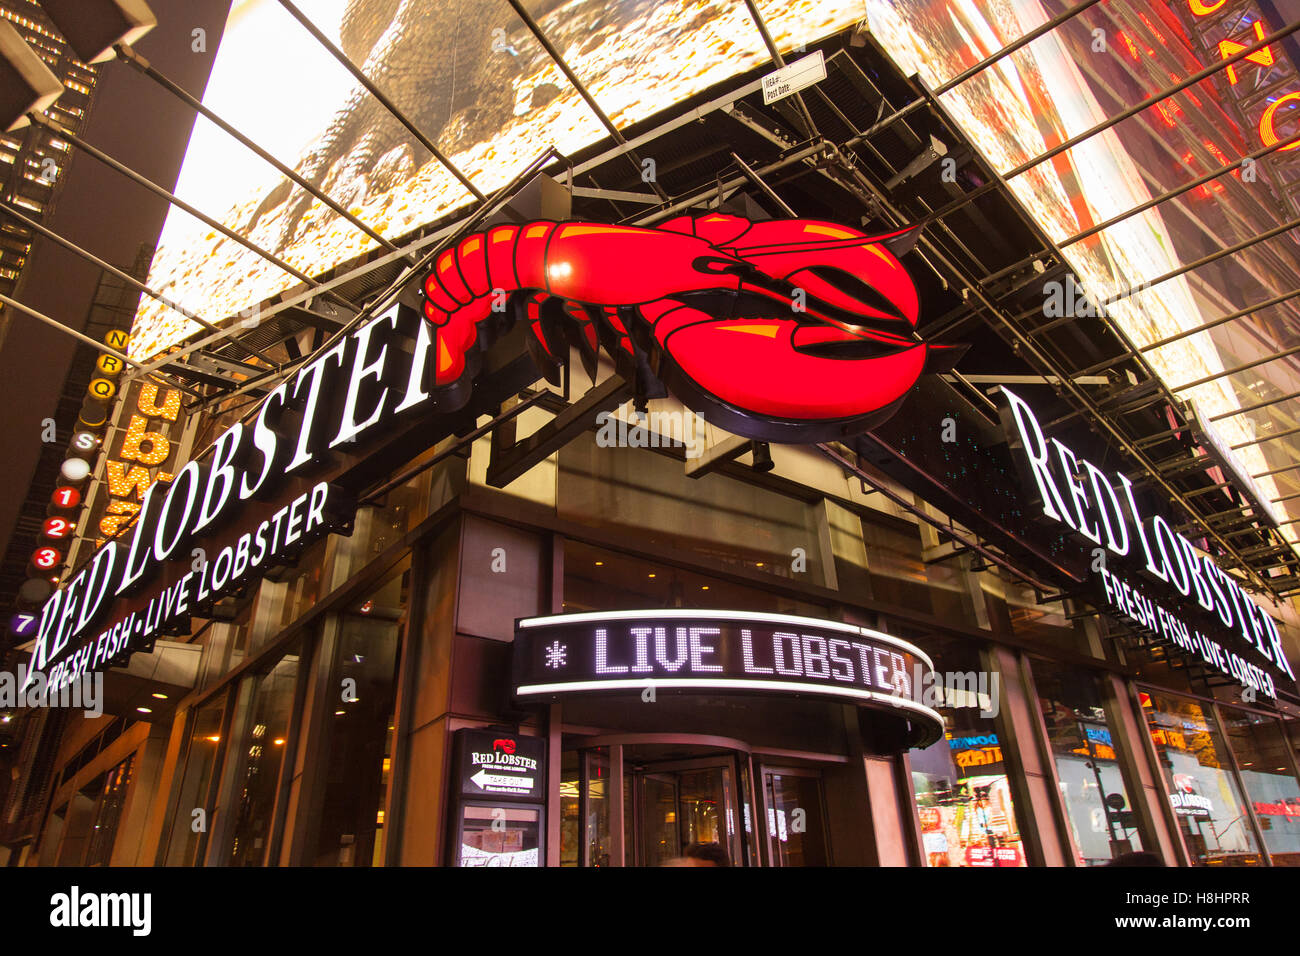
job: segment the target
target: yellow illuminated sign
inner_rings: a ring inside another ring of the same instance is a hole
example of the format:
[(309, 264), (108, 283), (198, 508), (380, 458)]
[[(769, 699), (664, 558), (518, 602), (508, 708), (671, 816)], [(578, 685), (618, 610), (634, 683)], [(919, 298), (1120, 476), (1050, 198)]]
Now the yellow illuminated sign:
[(116, 385), (108, 379), (102, 378), (94, 378), (89, 384), (87, 390), (89, 395), (94, 398), (101, 401), (106, 401), (112, 397), (116, 391)]
[(113, 355), (106, 353), (101, 353), (96, 362), (96, 367), (102, 375), (109, 376), (116, 376), (120, 374), (124, 367), (125, 363), (120, 359)]

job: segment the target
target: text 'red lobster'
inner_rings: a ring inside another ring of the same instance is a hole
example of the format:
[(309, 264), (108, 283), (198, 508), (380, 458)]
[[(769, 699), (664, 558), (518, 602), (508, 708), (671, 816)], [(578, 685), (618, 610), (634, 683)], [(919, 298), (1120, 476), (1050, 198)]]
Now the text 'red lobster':
[(438, 257), (424, 285), (424, 316), (436, 327), (434, 386), (448, 389), (477, 369), (477, 353), (519, 321), (528, 322), (532, 355), (551, 378), (571, 343), (591, 370), (602, 345), (625, 377), (636, 375), (641, 393), (657, 398), (664, 387), (707, 419), (735, 433), (760, 440), (803, 442), (827, 440), (868, 429), (891, 415), (937, 351), (952, 351), (917, 340), (918, 299), (912, 280), (897, 258), (915, 242), (916, 228), (874, 237), (835, 223), (801, 219), (758, 222), (731, 215), (682, 216), (652, 228), (580, 222), (538, 222), (498, 226), (468, 236)]

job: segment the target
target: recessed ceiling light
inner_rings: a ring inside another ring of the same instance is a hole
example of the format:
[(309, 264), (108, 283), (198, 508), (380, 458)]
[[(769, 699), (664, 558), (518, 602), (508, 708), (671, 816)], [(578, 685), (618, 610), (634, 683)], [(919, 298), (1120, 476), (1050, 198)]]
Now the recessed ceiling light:
[(656, 577), (656, 573), (649, 573), (647, 577), (652, 579)]
[(168, 699), (168, 695), (159, 692), (155, 692), (150, 695), (156, 699)]
[(145, 713), (147, 714), (152, 712), (151, 708), (141, 706), (136, 708), (138, 712)]
[(595, 564), (596, 567), (600, 567), (604, 565), (604, 561), (596, 561)]

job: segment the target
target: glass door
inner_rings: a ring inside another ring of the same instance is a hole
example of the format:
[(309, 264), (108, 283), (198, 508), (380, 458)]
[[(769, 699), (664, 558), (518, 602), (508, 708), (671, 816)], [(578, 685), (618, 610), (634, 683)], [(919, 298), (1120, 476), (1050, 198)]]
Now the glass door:
[(629, 764), (626, 774), (632, 797), (627, 809), (628, 865), (660, 866), (682, 856), (692, 843), (718, 843), (734, 865), (744, 865), (741, 836), (737, 831), (738, 820), (735, 761), (729, 754), (696, 760)]
[(764, 767), (762, 775), (770, 865), (786, 867), (825, 866), (830, 864), (821, 774), (818, 770)]
[[(679, 789), (676, 775), (667, 773), (638, 773), (631, 776), (633, 788), (633, 826), (626, 831), (634, 836), (632, 842), (636, 852), (634, 865), (659, 866), (681, 855), (682, 846), (679, 827)], [(639, 817), (634, 813), (637, 806), (641, 808)]]
[[(750, 759), (746, 751), (664, 736), (651, 740), (590, 741), (591, 746), (566, 749), (561, 758), (560, 802), (561, 866), (661, 866), (684, 857), (691, 844), (718, 844), (732, 866), (758, 865), (753, 829), (752, 801), (748, 791)], [(621, 747), (621, 759), (614, 759), (614, 748)]]

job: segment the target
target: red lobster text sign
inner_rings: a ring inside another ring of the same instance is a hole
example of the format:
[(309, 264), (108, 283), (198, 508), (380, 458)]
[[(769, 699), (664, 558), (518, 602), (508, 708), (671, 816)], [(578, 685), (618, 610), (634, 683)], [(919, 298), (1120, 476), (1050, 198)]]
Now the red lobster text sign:
[(572, 345), (592, 370), (599, 348), (611, 355), (619, 372), (649, 398), (671, 393), (712, 422), (746, 437), (803, 444), (863, 432), (891, 415), (922, 372), (950, 362), (956, 350), (928, 345), (917, 338), (917, 290), (898, 258), (915, 243), (915, 228), (876, 237), (836, 223), (801, 219), (758, 222), (727, 214), (678, 217), (656, 228), (577, 222), (539, 222), (498, 226), (469, 235), (439, 256), (424, 284), (424, 314), (436, 332), (433, 388), (468, 395), (482, 350), (519, 321), (527, 324), (533, 357), (549, 378)]

